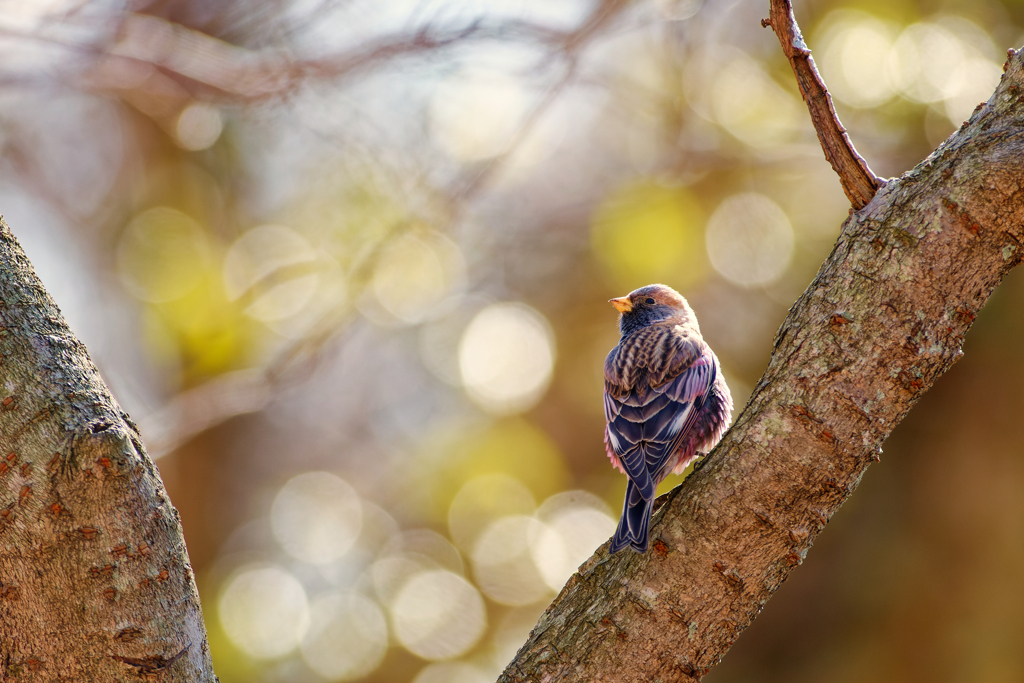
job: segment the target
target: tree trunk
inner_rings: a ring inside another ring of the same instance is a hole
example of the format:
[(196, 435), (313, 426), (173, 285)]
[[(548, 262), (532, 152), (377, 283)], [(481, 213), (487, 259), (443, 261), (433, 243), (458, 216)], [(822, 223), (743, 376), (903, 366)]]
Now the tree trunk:
[(215, 681), (198, 596), (179, 521), (133, 422), (114, 400), (80, 342), (72, 334), (51, 297), (46, 293), (6, 223), (0, 218), (0, 508), (0, 681), (101, 682), (152, 680), (182, 682)]
[(707, 674), (795, 567), (803, 562), (816, 535), (856, 487), (869, 464), (880, 456), (882, 442), (918, 399), (961, 354), (962, 341), (976, 315), (1005, 274), (1021, 261), (1024, 236), (1024, 53), (1012, 53), (995, 95), (953, 136), (914, 170), (885, 184), (863, 209), (849, 216), (832, 253), (779, 330), (770, 364), (737, 422), (702, 468), (666, 496), (652, 523), (652, 550), (646, 554), (607, 555), (607, 543), (570, 579), (499, 680), (506, 681), (690, 681)]

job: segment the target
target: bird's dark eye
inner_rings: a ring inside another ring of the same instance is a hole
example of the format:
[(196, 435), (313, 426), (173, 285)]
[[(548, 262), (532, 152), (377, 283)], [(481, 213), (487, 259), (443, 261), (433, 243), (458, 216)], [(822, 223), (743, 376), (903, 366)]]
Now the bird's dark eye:
[(646, 304), (651, 305), (655, 304), (656, 303), (654, 299), (649, 297), (645, 301)]

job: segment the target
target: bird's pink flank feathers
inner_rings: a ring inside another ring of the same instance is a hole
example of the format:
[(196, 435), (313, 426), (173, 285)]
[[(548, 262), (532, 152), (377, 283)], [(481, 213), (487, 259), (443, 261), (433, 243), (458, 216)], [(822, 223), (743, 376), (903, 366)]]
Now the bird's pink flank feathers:
[(606, 452), (614, 467), (618, 469), (623, 474), (627, 474), (621, 462), (609, 442), (609, 438), (607, 426), (606, 426), (604, 434), (604, 441)]

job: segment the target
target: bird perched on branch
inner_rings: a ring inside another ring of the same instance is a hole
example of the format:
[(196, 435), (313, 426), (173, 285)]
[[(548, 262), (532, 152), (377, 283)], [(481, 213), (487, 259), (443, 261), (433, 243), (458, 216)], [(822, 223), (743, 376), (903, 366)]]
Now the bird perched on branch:
[(609, 549), (614, 554), (628, 545), (638, 552), (647, 551), (649, 524), (657, 485), (671, 472), (679, 473), (719, 442), (731, 419), (732, 397), (721, 373), (720, 362), (701, 336), (697, 320), (686, 300), (671, 287), (655, 284), (637, 289), (626, 296), (609, 300), (621, 314), (619, 325), (622, 338), (606, 359), (604, 402), (606, 419), (605, 446), (612, 463), (628, 477), (623, 513)]

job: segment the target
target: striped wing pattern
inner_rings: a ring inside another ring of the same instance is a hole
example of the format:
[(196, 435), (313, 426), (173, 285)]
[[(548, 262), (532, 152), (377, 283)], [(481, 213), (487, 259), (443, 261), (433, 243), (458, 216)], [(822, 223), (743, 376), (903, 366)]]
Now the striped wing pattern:
[(698, 334), (678, 325), (654, 325), (624, 339), (610, 354), (606, 364), (605, 411), (607, 421), (606, 440), (610, 458), (629, 478), (622, 518), (612, 544), (612, 553), (629, 544), (643, 552), (647, 546), (647, 529), (657, 486), (679, 462), (678, 450), (683, 439), (693, 427), (703, 402), (716, 378), (717, 362)]

